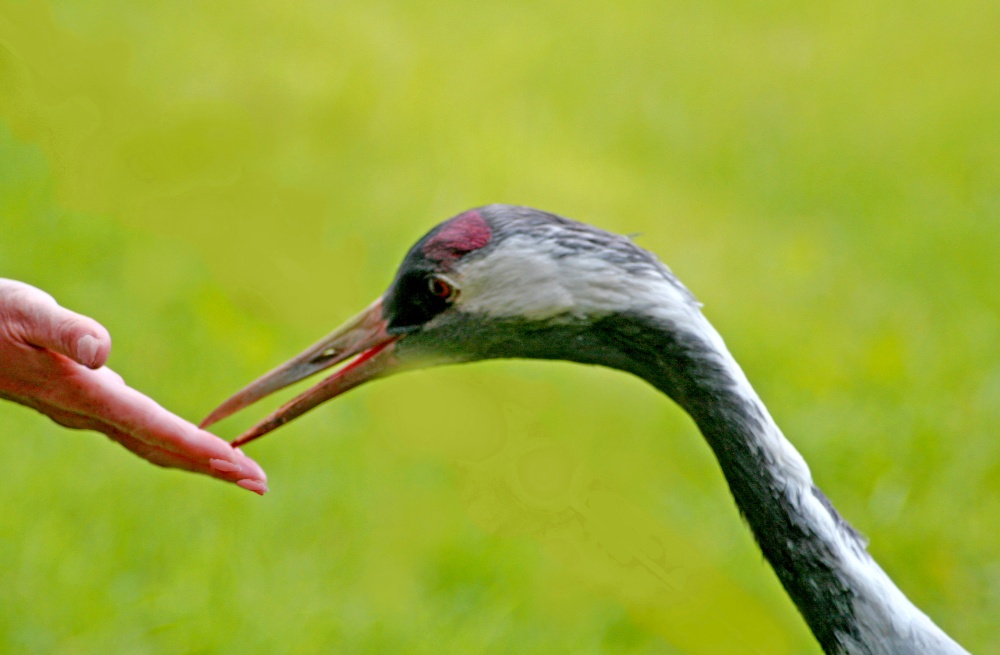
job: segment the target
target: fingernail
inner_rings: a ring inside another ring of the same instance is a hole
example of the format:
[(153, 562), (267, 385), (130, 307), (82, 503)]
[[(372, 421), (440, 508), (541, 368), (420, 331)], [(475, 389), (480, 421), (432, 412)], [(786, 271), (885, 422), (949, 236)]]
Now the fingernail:
[(210, 459), (210, 467), (215, 470), (226, 473), (233, 473), (242, 471), (240, 465), (223, 459), (214, 459)]
[(90, 335), (84, 335), (78, 340), (77, 351), (78, 361), (89, 367), (93, 367), (96, 363), (99, 346), (99, 340)]
[(237, 485), (260, 495), (264, 495), (268, 490), (267, 484), (259, 480), (245, 479), (237, 481)]

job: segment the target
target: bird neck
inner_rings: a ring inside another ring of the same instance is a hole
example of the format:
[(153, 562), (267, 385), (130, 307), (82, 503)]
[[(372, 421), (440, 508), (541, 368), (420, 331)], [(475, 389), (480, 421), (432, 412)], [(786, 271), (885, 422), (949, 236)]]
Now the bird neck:
[(692, 416), (717, 458), (739, 510), (748, 523), (766, 559), (827, 653), (965, 653), (909, 601), (867, 553), (862, 536), (842, 518), (822, 492), (813, 483), (808, 465), (782, 433), (715, 330), (694, 306), (681, 315), (659, 318), (622, 314), (607, 317), (594, 326), (604, 344), (602, 363), (635, 373), (668, 395)]

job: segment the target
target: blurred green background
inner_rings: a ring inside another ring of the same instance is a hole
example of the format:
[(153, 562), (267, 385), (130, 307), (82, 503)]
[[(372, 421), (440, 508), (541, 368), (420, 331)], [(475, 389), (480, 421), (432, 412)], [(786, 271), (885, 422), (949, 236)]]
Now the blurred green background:
[[(0, 0), (0, 275), (32, 283), (108, 326), (115, 341), (109, 365), (171, 410), (196, 421), (234, 390), (323, 335), (383, 291), (409, 244), (441, 219), (488, 201), (534, 205), (639, 238), (691, 287), (828, 495), (872, 542), (870, 550), (913, 600), (972, 652), (989, 652), (1000, 640), (1000, 439), (1000, 5), (991, 1), (706, 2), (295, 2), (13, 2)], [(272, 492), (263, 499), (205, 478), (153, 468), (95, 434), (68, 432), (19, 405), (0, 403), (0, 651), (7, 653), (818, 653), (817, 647), (742, 525), (712, 456), (685, 414), (640, 381), (613, 371), (547, 362), (496, 362), (407, 374), (359, 389), (247, 449), (269, 472)], [(219, 435), (232, 437), (276, 402), (218, 425)]]

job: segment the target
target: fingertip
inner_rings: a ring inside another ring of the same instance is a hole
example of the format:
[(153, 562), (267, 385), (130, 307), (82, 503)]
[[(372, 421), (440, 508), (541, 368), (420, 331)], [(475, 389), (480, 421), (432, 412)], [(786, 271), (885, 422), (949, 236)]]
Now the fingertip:
[(240, 479), (236, 484), (241, 487), (262, 496), (269, 491), (267, 484), (259, 480), (245, 479)]
[(210, 468), (225, 475), (231, 479), (238, 476), (242, 479), (258, 481), (266, 487), (267, 475), (259, 464), (239, 449), (231, 447), (228, 443), (211, 433), (201, 430), (202, 434), (210, 438), (213, 444), (213, 452), (209, 460)]
[(258, 479), (266, 484), (268, 478), (266, 473), (258, 463), (237, 449), (238, 456), (236, 461), (243, 473), (248, 477), (252, 477)]
[(66, 345), (64, 353), (79, 363), (92, 369), (99, 369), (107, 362), (111, 348), (111, 336), (99, 323), (85, 317), (78, 317), (80, 319), (69, 322), (63, 329), (63, 341)]
[(91, 368), (99, 368), (97, 364), (99, 357), (100, 343), (97, 338), (89, 334), (86, 334), (78, 339), (77, 343), (75, 360), (80, 363)]

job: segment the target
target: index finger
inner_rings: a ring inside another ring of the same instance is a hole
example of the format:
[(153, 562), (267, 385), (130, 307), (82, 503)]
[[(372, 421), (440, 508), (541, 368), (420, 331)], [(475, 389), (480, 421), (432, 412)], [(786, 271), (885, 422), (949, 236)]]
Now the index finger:
[(75, 381), (73, 394), (56, 392), (49, 400), (63, 408), (96, 418), (141, 441), (187, 458), (207, 462), (212, 459), (221, 459), (239, 467), (249, 478), (266, 481), (266, 475), (257, 464), (220, 438), (171, 413), (149, 397), (125, 384), (114, 372), (105, 367), (95, 371), (78, 367), (71, 374)]

